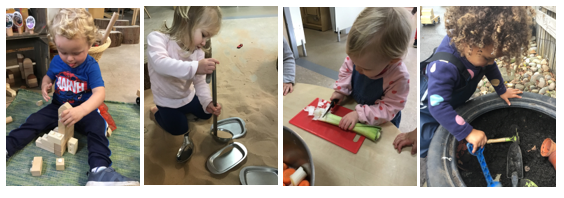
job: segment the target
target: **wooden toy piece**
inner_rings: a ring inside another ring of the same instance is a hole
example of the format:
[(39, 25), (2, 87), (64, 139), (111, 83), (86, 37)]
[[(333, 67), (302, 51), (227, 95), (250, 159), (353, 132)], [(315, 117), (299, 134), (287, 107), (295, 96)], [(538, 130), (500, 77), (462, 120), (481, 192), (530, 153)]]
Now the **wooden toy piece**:
[(43, 105), (43, 101), (41, 100), (40, 100), (36, 102), (37, 107), (38, 106), (42, 106)]
[(58, 129), (58, 127), (56, 127), (51, 131), (59, 132)]
[(26, 82), (28, 87), (33, 88), (38, 86), (38, 84), (36, 76), (33, 74), (31, 74), (27, 77)]
[(21, 75), (21, 79), (24, 79), (25, 78), (24, 74), (26, 73), (24, 73), (23, 64), (25, 56), (24, 58), (23, 54), (17, 54), (17, 59), (19, 66), (19, 70)]
[(56, 170), (63, 170), (65, 169), (64, 158), (56, 158)]
[(106, 136), (109, 137), (111, 136), (112, 132), (112, 131), (110, 127), (108, 127), (107, 130)]
[(9, 117), (6, 117), (6, 124), (7, 124), (13, 121), (13, 118), (11, 116), (7, 116)]
[(42, 157), (34, 157), (33, 161), (32, 162), (32, 166), (30, 170), (32, 176), (41, 176), (42, 172), (42, 166), (43, 162)]
[[(60, 120), (58, 123), (58, 132), (64, 134), (65, 138), (65, 142), (69, 140), (69, 138), (74, 137), (74, 125), (68, 126), (68, 127), (64, 125)], [(69, 109), (74, 108), (67, 102), (62, 105), (61, 106), (58, 111), (59, 117), (65, 110)]]
[(49, 142), (48, 142), (47, 138), (47, 134), (43, 134), (45, 135), (42, 137), (37, 138), (36, 142), (36, 146), (43, 149), (48, 151), (54, 153), (54, 144)]
[(138, 88), (137, 92), (137, 96), (140, 97), (140, 90)]
[(66, 144), (62, 145), (54, 144), (54, 152), (57, 157), (62, 157), (64, 153), (66, 150)]
[(52, 131), (50, 132), (49, 132), (47, 137), (49, 142), (54, 144), (57, 145), (61, 145), (65, 143), (63, 141), (65, 138), (63, 134)]
[(72, 137), (72, 138), (69, 139), (67, 143), (68, 152), (74, 155), (75, 154), (76, 154), (77, 149), (78, 145), (78, 141), (77, 139)]
[(7, 78), (7, 83), (11, 84), (9, 85), (11, 86), (15, 86), (15, 81), (14, 74), (11, 70), (7, 70), (6, 72)]
[(11, 89), (10, 84), (8, 83), (6, 83), (6, 95), (10, 97), (15, 97), (16, 95), (17, 94), (15, 90)]
[(27, 79), (25, 78), (29, 76), (29, 75), (34, 74), (33, 66), (33, 62), (29, 58), (25, 58), (23, 61), (23, 71), (24, 75), (23, 79)]

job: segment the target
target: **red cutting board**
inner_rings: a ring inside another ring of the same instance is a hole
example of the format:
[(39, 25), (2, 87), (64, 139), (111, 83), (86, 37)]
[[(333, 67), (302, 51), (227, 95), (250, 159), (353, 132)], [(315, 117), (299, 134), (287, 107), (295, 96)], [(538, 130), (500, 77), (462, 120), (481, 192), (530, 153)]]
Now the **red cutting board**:
[[(313, 120), (313, 116), (308, 116), (308, 112), (302, 110), (288, 122), (302, 129), (320, 137), (355, 154), (357, 153), (364, 141), (365, 137), (363, 136), (360, 137), (357, 142), (354, 142), (354, 139), (357, 134), (355, 132), (343, 130), (337, 126), (321, 121)], [(331, 113), (342, 117), (352, 111), (350, 109), (335, 105)], [(316, 98), (313, 102), (308, 105), (317, 107), (319, 98)]]

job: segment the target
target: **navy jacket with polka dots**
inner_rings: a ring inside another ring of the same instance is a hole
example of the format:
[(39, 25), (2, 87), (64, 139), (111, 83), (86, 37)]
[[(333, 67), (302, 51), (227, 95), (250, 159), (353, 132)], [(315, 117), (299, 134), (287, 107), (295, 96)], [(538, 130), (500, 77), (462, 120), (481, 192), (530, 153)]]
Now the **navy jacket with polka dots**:
[[(460, 141), (466, 138), (473, 128), (469, 123), (466, 123), (464, 119), (455, 112), (455, 109), (470, 98), (454, 98), (452, 94), (461, 89), (469, 89), (476, 90), (476, 86), (466, 86), (467, 81), (461, 77), (456, 66), (450, 63), (439, 61), (433, 61), (426, 68), (426, 72), (428, 79), (428, 89), (423, 91), (427, 91), (428, 102), (427, 106), (433, 118), (452, 134)], [(451, 53), (458, 58), (467, 69), (471, 76), (472, 80), (480, 80), (472, 78), (480, 78), (483, 76), (474, 76), (483, 72), (494, 88), (497, 94), (500, 95), (506, 92), (504, 81), (496, 63), (483, 67), (477, 67), (473, 65), (465, 58), (458, 53), (454, 44), (450, 45), (450, 38), (446, 35), (437, 49), (437, 52), (447, 52)]]

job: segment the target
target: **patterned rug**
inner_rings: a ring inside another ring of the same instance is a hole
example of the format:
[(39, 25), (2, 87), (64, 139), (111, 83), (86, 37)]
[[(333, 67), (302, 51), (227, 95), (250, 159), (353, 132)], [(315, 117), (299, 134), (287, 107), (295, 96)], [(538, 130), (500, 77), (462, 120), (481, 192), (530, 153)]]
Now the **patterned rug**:
[[(6, 186), (78, 186), (85, 185), (88, 178), (87, 173), (89, 169), (88, 160), (87, 137), (79, 131), (76, 131), (74, 137), (78, 139), (78, 149), (76, 155), (66, 152), (63, 156), (65, 160), (65, 171), (57, 171), (55, 161), (57, 157), (55, 154), (35, 146), (35, 140), (30, 143), (23, 149), (14, 154), (6, 163)], [(109, 139), (110, 143), (112, 166), (117, 172), (125, 176), (140, 181), (140, 107), (136, 104), (108, 101), (104, 101), (117, 126), (117, 130), (112, 135)], [(6, 125), (6, 136), (11, 131), (23, 124), (29, 115), (36, 112), (49, 104), (46, 103), (40, 107), (35, 104), (38, 100), (43, 100), (41, 94), (21, 89), (16, 97), (6, 110), (6, 116), (12, 116), (13, 122)], [(38, 177), (33, 177), (30, 172), (31, 162), (35, 156), (43, 156), (43, 166), (42, 175)]]

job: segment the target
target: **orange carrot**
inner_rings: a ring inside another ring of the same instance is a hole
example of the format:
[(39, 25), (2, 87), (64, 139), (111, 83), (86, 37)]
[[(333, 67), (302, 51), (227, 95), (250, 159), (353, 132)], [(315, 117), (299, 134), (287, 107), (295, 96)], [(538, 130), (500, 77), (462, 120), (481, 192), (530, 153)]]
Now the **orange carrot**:
[(310, 186), (310, 184), (308, 180), (303, 180), (297, 185), (300, 186)]
[(284, 162), (283, 165), (283, 170), (286, 170), (288, 167)]
[(283, 171), (283, 183), (288, 184), (292, 183), (291, 182), (290, 176), (295, 172), (295, 169), (291, 168), (289, 168)]

